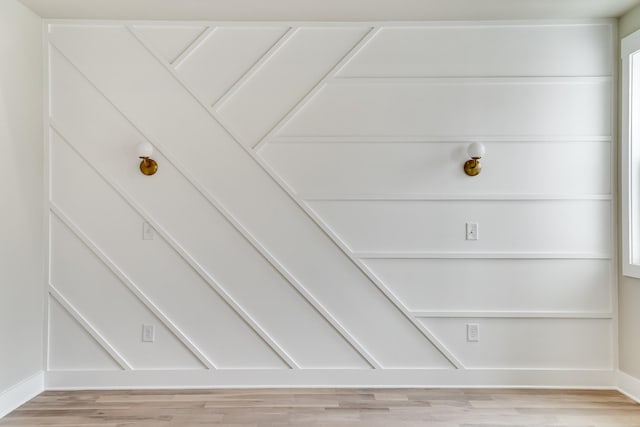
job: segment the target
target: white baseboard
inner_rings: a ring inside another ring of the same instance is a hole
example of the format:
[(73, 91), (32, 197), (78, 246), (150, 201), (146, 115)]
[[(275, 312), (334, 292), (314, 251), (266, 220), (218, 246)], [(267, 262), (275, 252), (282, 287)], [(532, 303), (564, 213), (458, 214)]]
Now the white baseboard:
[(640, 403), (640, 380), (625, 373), (621, 371), (617, 371), (617, 386), (619, 391), (639, 403)]
[(44, 380), (45, 376), (43, 371), (40, 371), (32, 376), (4, 391), (0, 393), (0, 418), (1, 418), (44, 391)]
[(46, 373), (46, 390), (120, 389), (225, 388), (292, 387), (413, 387), (468, 387), (553, 388), (611, 389), (616, 387), (616, 372), (612, 370), (552, 370), (488, 369), (442, 370), (412, 369), (359, 370), (344, 369), (266, 370), (202, 370), (90, 371), (51, 371)]

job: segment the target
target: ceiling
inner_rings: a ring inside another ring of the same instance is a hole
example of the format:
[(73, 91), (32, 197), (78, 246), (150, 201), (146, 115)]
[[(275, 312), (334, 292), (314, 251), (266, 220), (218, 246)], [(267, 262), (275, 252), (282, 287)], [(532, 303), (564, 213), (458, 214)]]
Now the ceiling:
[(619, 16), (638, 4), (640, 0), (19, 0), (43, 18), (162, 20), (213, 20), (226, 21), (230, 20), (261, 21), (281, 20), (318, 21), (370, 21), (467, 20), (610, 18)]

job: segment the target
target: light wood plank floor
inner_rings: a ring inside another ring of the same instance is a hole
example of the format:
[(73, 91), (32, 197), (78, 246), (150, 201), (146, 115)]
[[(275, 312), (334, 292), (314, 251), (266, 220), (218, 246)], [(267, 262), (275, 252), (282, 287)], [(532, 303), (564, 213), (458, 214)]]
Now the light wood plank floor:
[(541, 426), (587, 427), (640, 426), (640, 405), (614, 391), (428, 389), (253, 389), (249, 390), (116, 391), (45, 392), (1, 420), (0, 426), (64, 426), (68, 427), (183, 426), (274, 427), (280, 426), (393, 427), (426, 426), (436, 427)]

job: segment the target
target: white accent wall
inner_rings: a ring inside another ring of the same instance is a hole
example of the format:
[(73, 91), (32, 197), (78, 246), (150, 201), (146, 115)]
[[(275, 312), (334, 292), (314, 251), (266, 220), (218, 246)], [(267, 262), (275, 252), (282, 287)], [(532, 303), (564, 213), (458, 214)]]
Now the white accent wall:
[[(616, 365), (614, 189), (615, 27), (614, 21), (378, 24), (200, 23), (86, 23), (76, 21), (49, 23), (49, 226), (50, 238), (48, 387), (272, 385), (608, 385)], [(471, 179), (461, 171), (470, 141), (481, 141), (487, 148), (482, 174)], [(139, 173), (135, 145), (145, 141), (153, 144), (160, 171), (150, 178)], [(480, 240), (465, 241), (465, 223), (478, 222)], [(142, 325), (155, 325), (155, 343), (141, 342)], [(467, 342), (467, 323), (480, 325), (480, 342)], [(143, 240), (143, 222), (155, 229), (155, 239)]]
[(45, 293), (43, 288), (45, 236), (43, 232), (43, 199), (42, 86), (43, 76), (42, 45), (42, 20), (20, 3), (14, 0), (0, 1), (0, 115), (0, 367), (0, 416), (42, 390), (44, 305)]

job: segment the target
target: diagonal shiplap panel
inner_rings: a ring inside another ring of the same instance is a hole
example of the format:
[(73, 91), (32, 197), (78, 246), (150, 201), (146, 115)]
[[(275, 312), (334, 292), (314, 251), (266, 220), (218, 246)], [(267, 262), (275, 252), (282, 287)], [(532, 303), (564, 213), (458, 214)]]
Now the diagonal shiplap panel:
[(49, 306), (49, 323), (50, 345), (48, 351), (48, 362), (50, 370), (84, 370), (88, 369), (101, 370), (122, 370), (118, 364), (73, 318), (55, 299), (50, 299)]
[[(228, 291), (232, 298), (303, 367), (367, 367), (367, 365), (331, 327), (242, 236), (159, 152), (153, 155), (163, 166), (152, 179), (142, 176), (136, 168), (131, 168), (130, 159), (136, 145), (131, 142), (144, 139), (58, 52), (51, 54), (54, 67), (51, 90), (56, 94), (65, 93), (64, 97), (56, 97), (52, 107), (55, 122), (78, 151), (115, 186), (153, 217), (189, 254), (197, 265), (203, 268)], [(174, 295), (167, 300), (175, 304), (179, 298), (184, 298), (184, 305), (189, 305), (189, 301), (196, 300), (205, 316), (210, 316), (221, 310), (208, 311), (207, 304), (215, 304), (202, 296), (184, 294), (193, 291), (193, 284), (203, 281), (188, 270), (183, 273), (189, 277), (168, 281), (176, 267), (162, 265), (163, 270), (152, 273), (157, 276), (149, 285), (157, 283), (160, 288)], [(54, 132), (53, 154), (61, 156), (55, 163), (70, 164), (60, 172), (83, 170), (94, 187), (99, 187), (102, 191), (68, 199), (69, 203), (89, 197), (97, 198), (113, 191), (89, 171), (64, 145), (60, 146), (61, 140)], [(256, 355), (258, 364), (262, 350), (250, 347), (242, 350), (245, 340), (230, 329), (225, 346), (212, 348), (214, 355), (227, 349), (232, 352), (224, 363), (236, 363), (249, 355)], [(54, 201), (67, 194), (66, 187), (77, 188), (77, 180), (68, 175), (68, 182), (57, 183), (54, 178)], [(114, 209), (125, 202), (112, 194), (110, 203), (103, 203), (104, 212)], [(136, 233), (133, 237), (121, 237), (139, 246), (140, 235)], [(220, 346), (218, 342), (209, 344), (206, 335), (197, 340), (206, 345)], [(139, 277), (143, 285), (150, 279), (147, 273)], [(197, 318), (189, 330), (199, 331)], [(118, 255), (118, 246), (115, 242), (110, 248)], [(82, 218), (92, 219), (92, 215), (84, 212)], [(118, 141), (120, 149), (114, 150), (114, 141)], [(175, 316), (181, 313), (179, 305), (175, 310)], [(127, 263), (129, 259), (125, 257), (118, 264)], [(211, 323), (227, 324), (213, 319)], [(114, 229), (109, 236), (120, 231)], [(188, 267), (178, 263), (183, 270)], [(82, 205), (85, 210), (93, 207)], [(135, 265), (129, 265), (136, 272)]]
[(371, 28), (366, 27), (322, 28), (304, 27), (297, 29), (290, 39), (272, 54), (270, 58), (264, 63), (226, 99), (216, 109), (223, 121), (246, 146), (253, 146), (301, 99), (316, 85), (318, 81), (342, 59)]
[[(176, 337), (132, 294), (124, 286), (108, 268), (101, 264), (100, 260), (56, 217), (52, 215), (51, 224), (51, 281), (53, 286), (81, 313), (100, 335), (116, 349), (131, 365), (134, 369), (203, 369), (202, 365)], [(141, 341), (142, 324), (151, 324), (155, 326), (155, 342), (151, 345)]]
[(205, 31), (206, 27), (201, 25), (170, 25), (166, 26), (150, 25), (135, 25), (136, 33), (142, 38), (170, 63), (174, 61)]
[[(49, 38), (135, 125), (160, 146), (171, 152), (181, 165), (188, 165), (188, 172), (213, 196), (301, 283), (327, 308), (344, 327), (357, 337), (361, 344), (375, 356), (384, 367), (450, 367), (449, 363), (406, 317), (387, 300), (366, 277), (258, 165), (212, 118), (209, 114), (137, 41), (124, 27), (78, 27), (54, 26)], [(74, 133), (72, 119), (65, 127)]]
[[(150, 241), (143, 241), (141, 237), (143, 220), (88, 167), (67, 145), (62, 139), (53, 134), (51, 152), (55, 165), (52, 176), (52, 199), (131, 280), (172, 320), (199, 345), (201, 350), (220, 368), (282, 368), (286, 367), (270, 349), (255, 334), (159, 236)], [(109, 212), (108, 218), (104, 218), (104, 212)]]
[(243, 74), (247, 72), (276, 41), (285, 34), (287, 27), (276, 26), (274, 27), (217, 27), (191, 52), (175, 67), (177, 73), (209, 106), (220, 98)]

